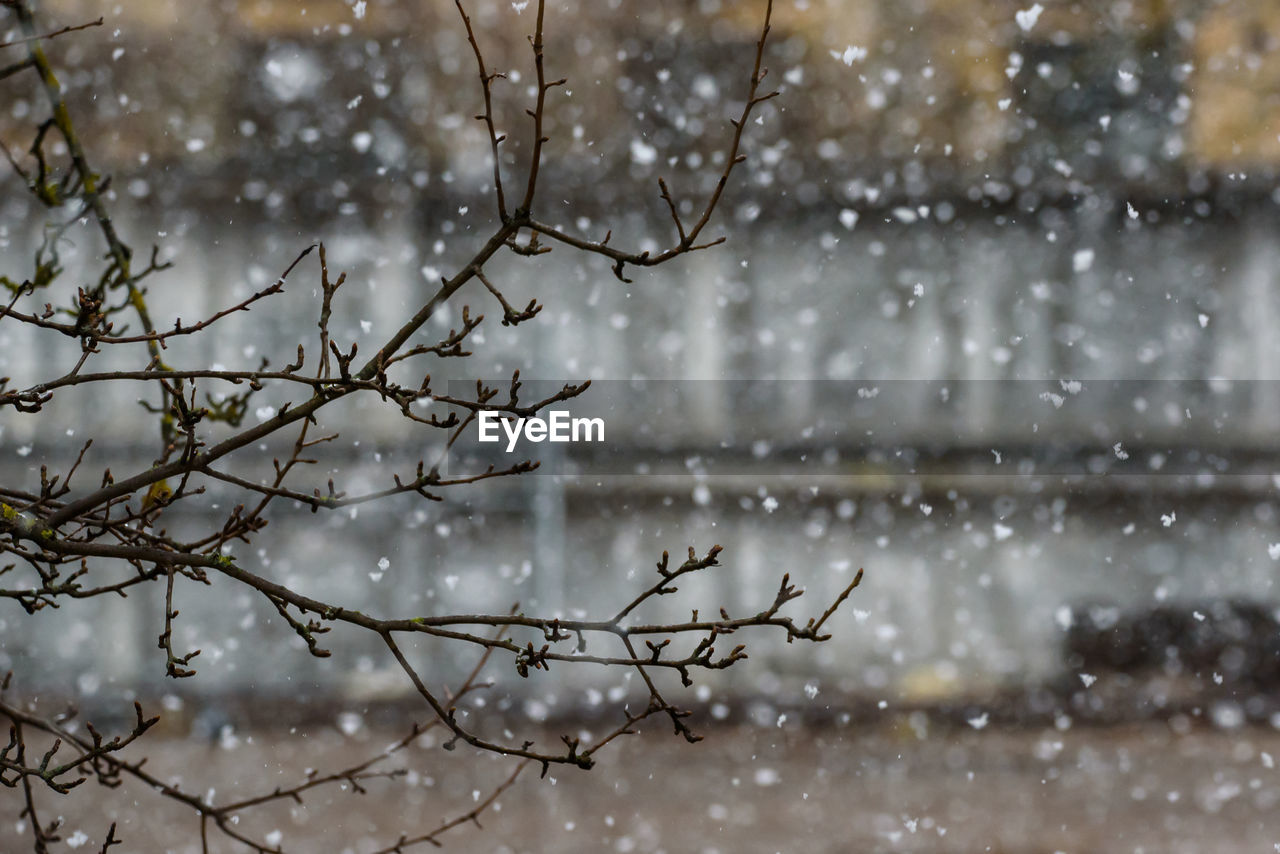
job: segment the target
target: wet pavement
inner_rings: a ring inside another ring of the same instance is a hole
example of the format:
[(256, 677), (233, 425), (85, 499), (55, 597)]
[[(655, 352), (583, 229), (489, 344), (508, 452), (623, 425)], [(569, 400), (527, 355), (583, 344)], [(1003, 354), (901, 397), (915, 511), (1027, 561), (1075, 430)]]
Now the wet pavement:
[[(804, 852), (999, 852), (1009, 854), (1064, 852), (1252, 852), (1277, 850), (1280, 838), (1279, 732), (1266, 725), (1224, 730), (1159, 722), (1107, 727), (1068, 725), (1003, 729), (977, 718), (970, 726), (945, 724), (919, 713), (888, 716), (874, 725), (712, 727), (703, 743), (691, 746), (657, 726), (614, 745), (591, 772), (554, 767), (543, 781), (532, 767), (481, 818), (484, 828), (460, 827), (440, 838), (449, 850), (469, 852)], [(365, 795), (336, 784), (311, 791), (301, 805), (288, 802), (243, 816), (236, 830), (293, 852), (370, 852), (471, 809), (514, 766), (460, 749), (445, 752), (430, 733), (389, 765), (411, 769), (407, 779), (368, 781)], [(300, 781), (307, 768), (374, 755), (400, 735), (390, 729), (360, 729), (348, 737), (334, 727), (291, 733), (242, 733), (219, 744), (169, 738), (153, 739), (148, 768), (163, 779), (224, 802)], [(64, 839), (82, 830), (84, 850), (98, 850), (110, 821), (118, 821), (124, 851), (200, 852), (197, 818), (189, 808), (169, 804), (134, 783), (109, 791), (87, 784), (68, 798), (44, 793), (42, 818), (65, 817)], [(21, 794), (13, 789), (0, 798), (0, 851), (30, 851), (30, 841), (17, 834)], [(209, 852), (245, 851), (213, 831)]]

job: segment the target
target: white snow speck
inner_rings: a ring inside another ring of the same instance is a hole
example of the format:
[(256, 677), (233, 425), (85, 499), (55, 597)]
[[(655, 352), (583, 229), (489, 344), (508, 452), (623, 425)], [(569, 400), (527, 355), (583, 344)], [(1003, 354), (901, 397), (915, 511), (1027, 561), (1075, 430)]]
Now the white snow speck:
[(967, 723), (976, 730), (980, 730), (986, 727), (989, 722), (989, 713), (983, 711), (983, 713), (975, 717), (967, 719)]
[(694, 80), (691, 88), (695, 95), (705, 101), (710, 101), (716, 98), (719, 93), (719, 88), (714, 77), (708, 74), (700, 74)]
[[(283, 841), (283, 834), (279, 829), (275, 829), (265, 835), (264, 840), (268, 845), (277, 846)], [(364, 3), (361, 2), (356, 5), (359, 7), (363, 7)], [(357, 18), (361, 16), (362, 12), (357, 14)]]
[(1127, 214), (1128, 218), (1132, 220), (1137, 220), (1139, 216), (1138, 212), (1131, 203), (1126, 203)]
[(1091, 249), (1082, 249), (1077, 251), (1073, 254), (1072, 261), (1073, 271), (1077, 273), (1087, 272), (1092, 267), (1095, 257), (1095, 252)]
[(761, 502), (761, 506), (765, 509), (767, 513), (773, 513), (779, 506), (777, 499), (772, 496), (768, 496)]
[(282, 46), (269, 56), (264, 65), (265, 77), (264, 82), (269, 92), (278, 100), (285, 102), (291, 102), (314, 93), (325, 77), (321, 63), (309, 52), (300, 52), (296, 49)]
[(1199, 324), (1202, 329), (1207, 327), (1211, 318), (1207, 314), (1201, 313), (1198, 316), (1198, 320)]
[(1176, 512), (1170, 512), (1172, 513), (1162, 515), (1161, 518), (1162, 525), (1165, 527), (1171, 527), (1176, 520)]
[(71, 848), (78, 848), (87, 843), (90, 839), (88, 835), (81, 830), (76, 830), (66, 841), (67, 846)]
[(650, 165), (657, 161), (657, 149), (654, 147), (637, 138), (632, 140), (630, 144), (630, 155), (632, 162), (641, 165)]
[(1061, 630), (1068, 630), (1073, 624), (1073, 615), (1070, 606), (1066, 605), (1060, 605), (1055, 612), (1055, 621)]
[(1084, 686), (1089, 687), (1097, 681), (1097, 676), (1087, 673), (1080, 673), (1079, 677)]
[(898, 207), (893, 209), (892, 216), (900, 222), (907, 224), (915, 223), (919, 218), (916, 211), (907, 207)]
[(352, 10), (354, 17), (358, 20), (364, 18), (366, 12), (367, 6), (366, 0), (358, 0), (353, 5)]
[(1034, 3), (1030, 8), (1023, 10), (1018, 10), (1015, 14), (1015, 20), (1020, 29), (1024, 32), (1029, 32), (1035, 25), (1044, 10), (1040, 3)]
[(368, 152), (372, 144), (373, 140), (372, 134), (367, 131), (359, 131), (352, 136), (352, 144), (356, 151), (362, 154)]
[(1014, 533), (1014, 529), (999, 523), (993, 525), (993, 531), (996, 541), (1002, 541), (1008, 539)]
[(923, 515), (927, 517), (931, 515), (933, 508), (931, 505), (923, 503), (919, 504), (919, 508)]
[(850, 45), (842, 52), (834, 50), (830, 51), (830, 55), (834, 58), (843, 62), (846, 66), (850, 66), (856, 61), (862, 60), (867, 56), (867, 52), (866, 48)]
[(754, 778), (756, 785), (764, 787), (775, 785), (781, 781), (777, 771), (770, 768), (760, 768), (755, 771)]
[(343, 735), (352, 736), (358, 732), (363, 727), (363, 720), (361, 716), (354, 712), (343, 712), (338, 717), (338, 726)]
[(1008, 65), (1005, 70), (1006, 76), (1010, 79), (1014, 78), (1021, 69), (1024, 63), (1024, 59), (1022, 55), (1016, 51), (1009, 54)]
[(1231, 701), (1220, 701), (1213, 704), (1210, 713), (1210, 718), (1215, 726), (1221, 729), (1236, 729), (1244, 725), (1246, 721), (1244, 710), (1238, 703)]
[(1280, 560), (1280, 542), (1270, 544), (1267, 549), (1269, 557), (1273, 560)]
[(1010, 106), (1011, 106), (1012, 102), (1012, 98), (1002, 98), (997, 103), (999, 110), (1003, 111), (1007, 111)]
[(839, 221), (846, 229), (852, 231), (856, 225), (859, 219), (859, 214), (855, 211), (851, 209), (843, 209), (839, 215)]
[(1122, 447), (1122, 443), (1118, 442), (1113, 446), (1113, 451), (1118, 460), (1126, 460), (1129, 458), (1129, 454)]

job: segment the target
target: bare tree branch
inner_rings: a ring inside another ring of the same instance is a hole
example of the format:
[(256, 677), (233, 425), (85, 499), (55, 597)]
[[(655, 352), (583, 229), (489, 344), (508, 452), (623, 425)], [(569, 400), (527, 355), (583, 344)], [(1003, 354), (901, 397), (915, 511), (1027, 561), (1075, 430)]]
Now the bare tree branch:
[[(463, 0), (454, 0), (477, 68), (498, 218), (452, 275), (442, 276), (373, 351), (343, 339), (339, 293), (347, 274), (332, 275), (323, 242), (301, 250), (273, 283), (206, 317), (157, 326), (142, 281), (169, 268), (156, 247), (147, 265), (136, 263), (108, 208), (107, 180), (94, 172), (42, 43), (50, 38), (101, 24), (101, 20), (40, 34), (29, 0), (0, 0), (22, 30), (26, 59), (0, 70), (0, 80), (34, 69), (48, 105), (48, 117), (33, 117), (34, 142), (20, 157), (3, 150), (35, 200), (64, 219), (51, 224), (23, 280), (1, 278), (0, 321), (69, 348), (54, 375), (20, 384), (0, 376), (0, 405), (42, 430), (51, 430), (50, 400), (71, 390), (142, 383), (152, 393), (141, 421), (158, 423), (161, 441), (153, 463), (86, 481), (83, 466), (96, 464), (102, 446), (86, 442), (70, 465), (40, 468), (40, 484), (0, 485), (0, 567), (0, 600), (14, 600), (31, 618), (69, 603), (105, 596), (126, 598), (142, 585), (163, 584), (163, 613), (149, 615), (168, 678), (194, 678), (199, 650), (185, 651), (174, 639), (184, 617), (175, 602), (216, 577), (257, 593), (315, 658), (329, 658), (328, 633), (338, 624), (376, 638), (416, 693), (427, 715), (384, 752), (265, 791), (216, 803), (148, 772), (134, 745), (157, 722), (136, 705), (133, 728), (109, 741), (87, 724), (88, 735), (0, 695), (0, 714), (12, 722), (8, 744), (0, 749), (0, 785), (22, 790), (33, 850), (43, 853), (60, 842), (58, 820), (41, 823), (40, 797), (67, 794), (88, 780), (113, 788), (127, 779), (193, 812), (204, 851), (216, 833), (257, 853), (284, 850), (238, 825), (241, 814), (276, 803), (299, 803), (316, 788), (341, 785), (360, 793), (371, 780), (399, 779), (406, 771), (392, 760), (432, 728), (447, 733), (446, 748), (461, 744), (514, 762), (498, 782), (463, 814), (387, 840), (382, 854), (437, 844), (448, 830), (478, 822), (528, 765), (592, 768), (602, 749), (650, 718), (664, 721), (689, 742), (700, 739), (667, 683), (691, 686), (696, 674), (729, 668), (748, 658), (745, 646), (723, 640), (739, 631), (771, 632), (788, 640), (825, 641), (825, 625), (862, 579), (862, 571), (818, 616), (800, 624), (784, 610), (803, 593), (784, 573), (771, 601), (755, 614), (704, 619), (695, 608), (687, 620), (638, 619), (645, 606), (678, 592), (677, 581), (719, 567), (719, 545), (673, 566), (664, 552), (655, 579), (605, 615), (572, 619), (523, 613), (369, 614), (348, 602), (301, 593), (255, 565), (241, 546), (256, 543), (285, 500), (319, 512), (406, 496), (440, 502), (448, 489), (533, 471), (535, 460), (441, 475), (443, 458), (486, 411), (523, 419), (589, 392), (590, 382), (570, 382), (538, 400), (521, 400), (520, 372), (513, 372), (506, 394), (477, 380), (473, 393), (443, 393), (431, 383), (435, 360), (467, 358), (484, 318), (464, 305), (448, 335), (410, 343), (467, 285), (502, 308), (501, 324), (516, 327), (542, 311), (536, 297), (520, 310), (503, 293), (489, 262), (503, 248), (534, 258), (559, 244), (607, 258), (621, 279), (627, 266), (654, 266), (723, 241), (702, 237), (743, 154), (744, 128), (756, 109), (778, 93), (762, 91), (773, 3), (766, 2), (745, 103), (736, 120), (717, 182), (695, 217), (687, 217), (664, 178), (659, 190), (676, 230), (676, 242), (661, 252), (632, 252), (565, 232), (534, 216), (547, 157), (548, 93), (567, 81), (547, 78), (547, 3), (538, 0), (530, 42), (535, 78), (527, 114), (533, 127), (524, 184), (514, 211), (507, 196), (493, 89), (501, 74), (491, 70)], [(483, 687), (484, 671), (533, 678), (555, 666), (621, 668), (636, 674), (648, 697), (643, 709), (615, 708), (613, 728), (587, 746), (567, 734), (547, 747), (515, 734), (492, 737), (458, 713), (458, 701)], [(321, 417), (340, 401), (356, 398), (403, 417), (407, 426), (441, 431), (442, 454), (358, 491), (330, 478), (317, 485), (304, 478), (330, 455), (336, 434), (319, 435)], [(314, 342), (288, 341), (257, 364), (228, 367), (180, 363), (175, 338), (218, 334), (225, 318), (297, 297), (283, 288), (318, 245)], [(78, 218), (91, 216), (107, 247), (102, 269), (58, 308), (45, 293), (62, 273), (57, 243)], [(476, 669), (452, 691), (428, 684), (410, 643), (426, 638), (479, 653)], [(163, 526), (177, 506), (197, 520), (174, 537)], [(267, 472), (255, 456), (269, 439), (283, 447)], [(266, 397), (272, 414), (247, 427), (242, 421)], [(101, 852), (123, 844), (113, 824), (102, 839)], [(101, 354), (108, 349), (126, 359), (104, 371)], [(437, 404), (449, 412), (416, 410), (423, 403)], [(125, 316), (142, 328), (129, 333)]]

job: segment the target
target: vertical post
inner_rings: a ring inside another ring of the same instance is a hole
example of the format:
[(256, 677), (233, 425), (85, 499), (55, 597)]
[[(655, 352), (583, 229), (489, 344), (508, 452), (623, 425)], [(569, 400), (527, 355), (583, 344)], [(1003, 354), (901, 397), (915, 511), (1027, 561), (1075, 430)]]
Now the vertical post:
[[(541, 609), (564, 603), (565, 569), (567, 560), (566, 537), (567, 516), (564, 483), (559, 476), (548, 474), (533, 474), (528, 476), (531, 483), (530, 496), (532, 515), (534, 522), (534, 586), (535, 604)], [(553, 471), (559, 468), (561, 453), (558, 445), (547, 443), (538, 447), (543, 469)]]

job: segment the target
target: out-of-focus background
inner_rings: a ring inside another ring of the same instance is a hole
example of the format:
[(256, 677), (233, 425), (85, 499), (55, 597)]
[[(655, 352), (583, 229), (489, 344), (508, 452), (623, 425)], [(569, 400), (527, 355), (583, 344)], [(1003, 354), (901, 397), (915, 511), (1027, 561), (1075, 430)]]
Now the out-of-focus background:
[[(471, 360), (440, 375), (633, 381), (639, 406), (609, 422), (617, 467), (599, 475), (545, 474), (472, 488), (442, 505), (403, 501), (328, 517), (284, 511), (251, 550), (271, 577), (385, 614), (526, 608), (601, 615), (630, 599), (662, 551), (725, 544), (724, 570), (682, 592), (702, 607), (759, 611), (786, 570), (809, 591), (797, 605), (820, 609), (863, 566), (868, 575), (820, 648), (753, 639), (750, 662), (707, 680), (690, 698), (713, 744), (670, 753), (669, 767), (733, 796), (646, 789), (636, 769), (663, 733), (595, 771), (649, 830), (603, 820), (603, 793), (524, 781), (519, 798), (546, 799), (537, 826), (571, 851), (574, 826), (592, 831), (580, 850), (1001, 850), (1257, 850), (1280, 842), (1272, 754), (1280, 749), (1277, 480), (1280, 374), (1280, 9), (1265, 0), (1076, 2), (788, 0), (778, 3), (766, 64), (781, 96), (762, 107), (713, 229), (728, 243), (619, 283), (604, 263), (567, 252), (503, 260), (492, 272), (519, 305), (537, 296), (547, 309), (517, 330), (485, 324)], [(120, 231), (176, 263), (151, 286), (156, 316), (203, 316), (271, 282), (308, 243), (324, 239), (332, 266), (349, 272), (334, 327), (344, 340), (374, 344), (413, 310), (432, 283), (469, 257), (494, 216), (475, 65), (453, 5), (445, 2), (43, 2), (47, 23), (106, 22), (48, 46), (95, 167), (110, 176)], [(748, 78), (762, 3), (550, 2), (547, 72), (570, 80), (551, 100), (539, 216), (580, 234), (653, 249), (673, 239), (657, 176), (696, 206), (713, 185)], [(162, 590), (38, 616), (0, 609), (0, 663), (30, 689), (108, 713), (133, 693), (166, 707), (172, 754), (261, 749), (283, 768), (299, 763), (280, 720), (338, 745), (391, 733), (413, 706), (411, 687), (369, 639), (336, 637), (331, 661), (255, 652), (287, 634), (264, 603), (218, 584), (181, 605), (180, 643), (203, 649), (199, 678), (165, 685), (157, 648)], [(21, 485), (95, 438), (93, 465), (148, 465), (156, 445), (133, 393), (58, 397), (60, 435), (9, 412), (0, 417), (0, 475)], [(184, 365), (286, 363), (315, 327), (314, 284), (296, 273), (284, 296), (173, 350)], [(494, 90), (510, 176), (525, 161), (532, 11), (524, 2), (476, 3), (472, 13), (489, 63), (508, 75)], [(516, 724), (601, 727), (597, 708), (631, 688), (609, 673), (562, 667), (524, 682), (504, 673), (489, 700)], [(348, 408), (326, 421), (345, 434), (325, 462), (348, 486), (385, 484), (434, 442), (392, 417)], [(8, 172), (0, 180), (0, 240), (6, 272), (21, 273), (46, 221)], [(67, 369), (78, 353), (0, 325), (0, 372), (24, 384)], [(45, 102), (6, 80), (0, 139), (20, 152)], [(460, 847), (542, 850), (497, 814), (494, 839), (458, 837)], [(60, 248), (69, 271), (90, 271), (101, 249), (86, 226)], [(643, 404), (681, 381), (698, 381), (686, 404), (654, 414)], [(472, 663), (449, 659), (427, 668), (434, 681), (457, 679)], [(767, 394), (749, 405), (728, 381), (767, 380)], [(687, 834), (652, 816), (687, 809)], [(245, 476), (270, 469), (267, 455), (238, 462)], [(484, 293), (462, 300), (496, 317)], [(430, 332), (456, 325), (461, 301)]]

